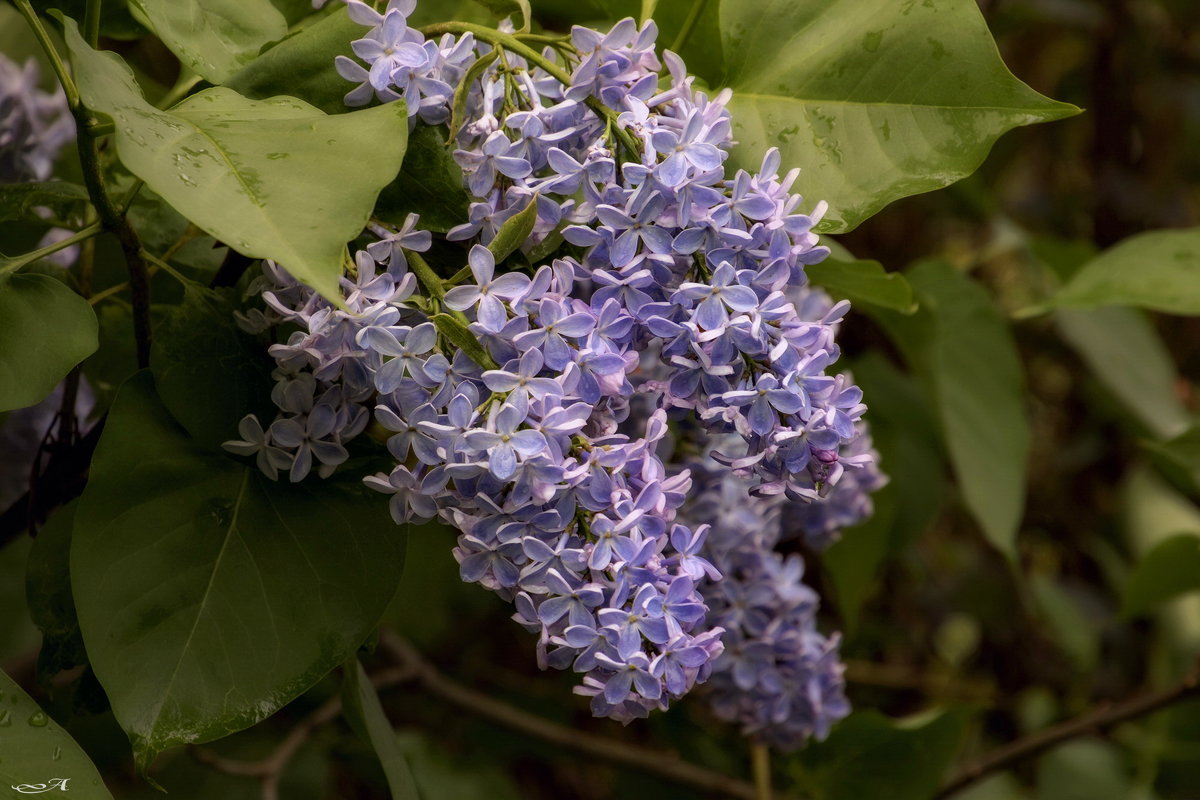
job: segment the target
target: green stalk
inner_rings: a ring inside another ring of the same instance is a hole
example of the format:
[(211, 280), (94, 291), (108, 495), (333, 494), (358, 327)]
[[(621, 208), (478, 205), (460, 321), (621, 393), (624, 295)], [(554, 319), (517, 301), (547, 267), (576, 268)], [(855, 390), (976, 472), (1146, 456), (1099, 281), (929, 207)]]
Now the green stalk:
[(73, 245), (87, 240), (103, 231), (102, 225), (98, 221), (64, 239), (18, 257), (10, 259), (4, 259), (0, 264), (0, 279), (15, 272), (25, 266), (47, 256)]
[(84, 21), (82, 32), (86, 42), (94, 49), (98, 48), (102, 4), (102, 0), (88, 0), (86, 6)]
[(405, 250), (404, 254), (412, 270), (431, 297), (439, 301), (444, 297), (445, 291), (442, 284), (442, 279), (437, 275), (429, 264), (415, 251)]
[[(434, 24), (419, 29), (421, 33), (427, 37), (438, 36), (445, 33), (458, 34), (471, 33), (478, 39), (501, 47), (522, 57), (528, 62), (541, 68), (563, 85), (570, 85), (570, 75), (565, 69), (546, 58), (512, 34), (508, 34), (480, 24), (454, 21)], [(637, 144), (626, 130), (615, 124), (617, 112), (605, 106), (596, 97), (588, 97), (587, 104), (593, 111), (603, 118), (613, 122), (613, 129), (620, 144), (635, 158), (639, 151)]]
[(757, 742), (752, 745), (752, 767), (756, 796), (756, 800), (772, 800), (772, 790), (769, 747), (762, 742)]
[(65, 63), (57, 51), (47, 31), (28, 0), (13, 0), (18, 10), (27, 21), (48, 58), (57, 77), (64, 89), (69, 108), (73, 111), (80, 106), (80, 97), (78, 89), (70, 75)]

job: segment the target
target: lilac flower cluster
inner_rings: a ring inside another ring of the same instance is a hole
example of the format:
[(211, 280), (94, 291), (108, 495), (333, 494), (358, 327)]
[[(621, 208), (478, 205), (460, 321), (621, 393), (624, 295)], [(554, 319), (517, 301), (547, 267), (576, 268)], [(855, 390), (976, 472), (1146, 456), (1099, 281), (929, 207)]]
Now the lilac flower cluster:
[(0, 182), (44, 181), (49, 178), (56, 158), (62, 147), (74, 139), (75, 132), (74, 123), (68, 111), (65, 98), (60, 88), (51, 94), (38, 88), (39, 75), (36, 62), (31, 58), (22, 67), (0, 52)]
[(748, 483), (710, 460), (693, 468), (698, 489), (683, 510), (686, 519), (709, 521), (713, 527), (702, 554), (723, 577), (703, 583), (700, 590), (709, 608), (709, 622), (723, 627), (724, 654), (716, 660), (706, 690), (715, 713), (724, 720), (739, 723), (745, 733), (785, 750), (795, 749), (813, 736), (823, 739), (832, 723), (849, 713), (838, 654), (839, 636), (824, 637), (816, 628), (815, 617), (819, 602), (816, 593), (802, 582), (804, 564), (799, 554), (784, 556), (774, 549), (782, 531), (781, 511), (788, 506), (782, 497), (750, 500)]
[[(670, 80), (660, 88), (655, 25), (624, 20), (606, 34), (579, 28), (535, 63), (465, 35), (431, 42), (406, 24), (414, 0), (391, 0), (383, 13), (349, 0), (350, 16), (371, 28), (352, 48), (362, 63), (340, 58), (338, 72), (361, 84), (346, 97), (349, 105), (405, 98), (413, 125), (450, 121), (455, 96), (466, 100), (463, 119), (454, 119), (454, 157), (474, 198), (467, 220), (436, 242), (413, 215), (399, 230), (372, 222), (373, 242), (357, 252), (337, 307), (269, 263), (255, 286), (266, 306), (240, 318), (247, 330), (291, 329), (285, 341), (274, 345), (277, 419), (265, 428), (249, 416), (229, 450), (256, 458), (267, 475), (327, 475), (347, 458), (345, 444), (368, 428), (386, 443), (396, 467), (365, 482), (388, 496), (395, 521), (441, 517), (461, 531), (454, 553), (464, 580), (480, 583), (516, 604), (515, 620), (537, 635), (539, 663), (584, 673), (578, 692), (592, 698), (593, 713), (625, 721), (666, 705), (712, 674), (721, 657), (723, 628), (707, 612), (725, 601), (701, 588), (724, 583), (706, 548), (709, 524), (686, 525), (679, 513), (693, 487), (691, 471), (669, 468), (658, 455), (672, 416), (690, 416), (731, 444), (713, 457), (771, 507), (786, 498), (811, 503), (833, 496), (846, 475), (872, 467), (872, 453), (861, 444), (861, 393), (843, 376), (825, 373), (839, 355), (832, 335), (844, 303), (809, 319), (787, 295), (805, 283), (804, 266), (828, 254), (810, 230), (822, 213), (798, 214), (801, 198), (789, 192), (797, 173), (778, 176), (779, 153), (768, 153), (758, 174), (724, 172), (730, 129), (726, 90), (712, 99), (695, 90), (680, 59), (664, 52)], [(521, 247), (529, 272), (498, 269), (506, 234), (536, 215)], [(421, 254), (457, 252), (466, 264), (450, 278), (436, 274)], [(756, 578), (724, 544), (715, 551), (745, 582)], [(780, 613), (781, 625), (801, 622), (797, 612)], [(634, 400), (649, 411), (631, 417)]]

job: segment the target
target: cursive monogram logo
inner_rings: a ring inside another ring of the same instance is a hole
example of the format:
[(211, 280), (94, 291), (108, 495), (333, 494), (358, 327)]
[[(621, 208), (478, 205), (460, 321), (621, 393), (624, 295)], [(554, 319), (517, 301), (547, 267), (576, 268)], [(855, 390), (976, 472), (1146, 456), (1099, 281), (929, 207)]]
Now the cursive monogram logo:
[(67, 793), (68, 789), (69, 778), (52, 778), (46, 783), (41, 783), (23, 784), (11, 786), (12, 789), (22, 794), (39, 794), (57, 789)]

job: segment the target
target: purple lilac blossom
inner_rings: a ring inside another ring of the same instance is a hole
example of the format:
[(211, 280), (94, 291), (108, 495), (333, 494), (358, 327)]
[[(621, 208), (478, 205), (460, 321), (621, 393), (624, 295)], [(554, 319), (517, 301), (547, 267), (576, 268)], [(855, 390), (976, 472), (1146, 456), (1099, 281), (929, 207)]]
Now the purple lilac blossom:
[(67, 107), (65, 96), (60, 88), (51, 94), (38, 88), (39, 73), (36, 62), (31, 58), (22, 67), (0, 52), (0, 182), (44, 181), (49, 178), (56, 158), (62, 147), (75, 139), (75, 127)]
[[(575, 28), (576, 58), (544, 52), (572, 75), (569, 86), (511, 52), (472, 77), (452, 153), (474, 199), (467, 221), (446, 233), (446, 242), (463, 242), (464, 279), (444, 293), (419, 289), (408, 262), (433, 244), (413, 216), (399, 230), (372, 223), (379, 241), (356, 253), (354, 271), (342, 278), (343, 308), (332, 305), (268, 261), (253, 287), (266, 307), (239, 317), (251, 332), (286, 326), (287, 340), (274, 345), (277, 419), (267, 427), (248, 417), (230, 451), (256, 456), (265, 473), (300, 480), (311, 471), (330, 475), (372, 416), (398, 465), (365, 481), (389, 498), (395, 522), (441, 518), (461, 531), (454, 553), (464, 580), (479, 583), (515, 603), (515, 620), (537, 636), (539, 664), (578, 671), (595, 714), (626, 721), (661, 708), (712, 676), (724, 657), (723, 599), (705, 588), (723, 585), (721, 558), (743, 583), (757, 581), (729, 551), (705, 545), (710, 521), (681, 513), (692, 492), (692, 472), (664, 463), (659, 451), (671, 431), (668, 417), (690, 416), (728, 444), (714, 461), (765, 510), (789, 500), (822, 504), (856, 471), (874, 467), (869, 447), (862, 449), (861, 396), (846, 377), (825, 373), (840, 355), (832, 335), (844, 303), (810, 320), (788, 296), (805, 284), (804, 266), (828, 255), (811, 231), (825, 207), (799, 214), (800, 197), (789, 192), (798, 171), (779, 177), (779, 154), (772, 149), (757, 174), (723, 169), (731, 134), (727, 90), (711, 98), (695, 89), (677, 55), (655, 53), (656, 26), (626, 19), (606, 34)], [(392, 0), (382, 13), (350, 0), (350, 16), (371, 29), (338, 64), (339, 74), (360, 83), (346, 103), (407, 99), (411, 125), (445, 122), (454, 92), (473, 62), (493, 50), (468, 35), (428, 41), (407, 25), (413, 0)], [(811, 591), (803, 589), (795, 562), (776, 562), (765, 539), (752, 544), (765, 570), (777, 573), (778, 609), (782, 635), (810, 645)], [(527, 257), (559, 235), (576, 248), (570, 256), (540, 258), (529, 274), (504, 270), (487, 247), (502, 225), (534, 202), (537, 220), (522, 250)], [(464, 321), (491, 363), (478, 363), (433, 330), (430, 314), (440, 308)], [(840, 684), (832, 677), (826, 699), (796, 729), (820, 733), (839, 712)], [(587, 99), (598, 98), (637, 145), (633, 153)], [(836, 674), (836, 640), (817, 659)], [(740, 620), (731, 618), (733, 642), (746, 636)], [(666, 89), (658, 84), (663, 61), (672, 76)], [(771, 719), (791, 710), (775, 701)]]

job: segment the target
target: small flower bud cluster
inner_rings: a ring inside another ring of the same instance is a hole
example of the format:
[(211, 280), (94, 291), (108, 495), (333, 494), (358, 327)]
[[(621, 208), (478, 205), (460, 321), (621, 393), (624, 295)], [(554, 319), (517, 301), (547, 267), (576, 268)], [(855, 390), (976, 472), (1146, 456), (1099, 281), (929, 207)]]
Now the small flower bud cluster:
[[(725, 645), (702, 586), (722, 584), (722, 570), (704, 555), (710, 528), (701, 515), (689, 526), (679, 514), (693, 487), (690, 471), (669, 469), (658, 453), (671, 416), (691, 417), (732, 443), (718, 458), (770, 506), (788, 499), (819, 503), (853, 472), (874, 467), (860, 443), (861, 394), (846, 377), (824, 372), (839, 357), (832, 333), (845, 303), (806, 319), (786, 293), (805, 284), (804, 267), (828, 254), (810, 231), (821, 213), (799, 214), (794, 172), (780, 178), (778, 152), (769, 152), (759, 173), (724, 173), (730, 130), (726, 91), (712, 99), (694, 90), (681, 60), (667, 52), (668, 86), (660, 87), (655, 25), (624, 20), (606, 35), (576, 27), (570, 40), (535, 64), (464, 35), (430, 42), (406, 24), (412, 0), (392, 0), (383, 13), (349, 0), (351, 16), (371, 28), (352, 48), (363, 64), (339, 59), (340, 74), (363, 83), (346, 97), (349, 104), (405, 98), (413, 125), (450, 121), (465, 186), (474, 197), (467, 220), (436, 240), (411, 217), (399, 231), (372, 222), (373, 242), (357, 252), (336, 307), (269, 263), (256, 287), (266, 306), (241, 318), (250, 331), (289, 325), (287, 342), (274, 345), (277, 417), (266, 429), (249, 416), (229, 450), (256, 457), (265, 473), (300, 480), (313, 470), (325, 476), (347, 458), (345, 444), (368, 428), (370, 412), (397, 466), (365, 481), (388, 496), (395, 521), (440, 517), (461, 531), (454, 553), (464, 580), (480, 583), (515, 603), (515, 619), (538, 637), (539, 663), (583, 673), (578, 692), (592, 698), (593, 713), (625, 721), (663, 707), (711, 675)], [(438, 275), (420, 253), (439, 263), (457, 251), (466, 265), (452, 275)], [(753, 579), (741, 559), (720, 552), (745, 581)], [(520, 254), (505, 242), (519, 228)], [(529, 271), (498, 270), (498, 258)], [(635, 399), (648, 413), (631, 419)], [(779, 624), (803, 623), (799, 610)]]

